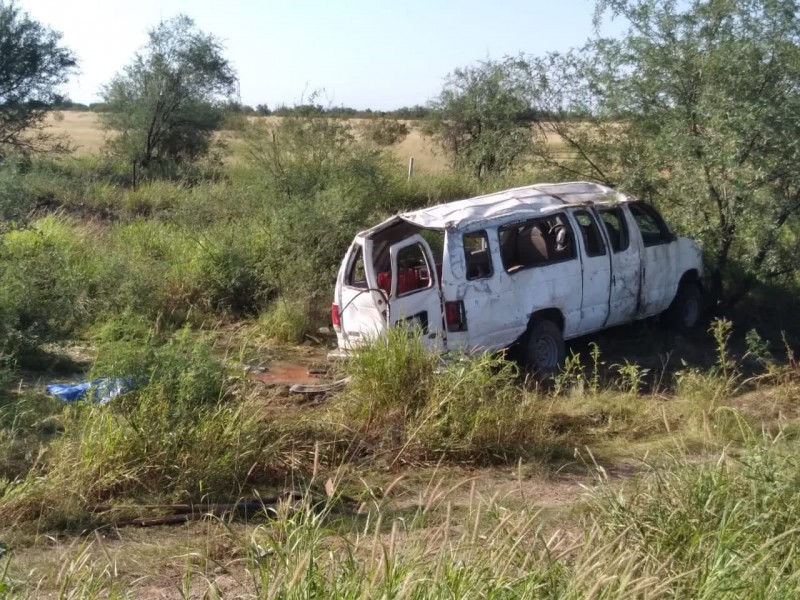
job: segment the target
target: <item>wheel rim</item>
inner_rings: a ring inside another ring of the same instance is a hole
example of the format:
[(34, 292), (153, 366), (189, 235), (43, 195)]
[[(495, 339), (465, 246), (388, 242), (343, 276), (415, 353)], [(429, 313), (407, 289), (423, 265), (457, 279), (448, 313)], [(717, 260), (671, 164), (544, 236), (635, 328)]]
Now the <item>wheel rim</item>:
[(539, 369), (554, 370), (558, 363), (558, 346), (555, 340), (551, 336), (544, 335), (537, 338), (534, 348), (534, 354), (536, 365)]

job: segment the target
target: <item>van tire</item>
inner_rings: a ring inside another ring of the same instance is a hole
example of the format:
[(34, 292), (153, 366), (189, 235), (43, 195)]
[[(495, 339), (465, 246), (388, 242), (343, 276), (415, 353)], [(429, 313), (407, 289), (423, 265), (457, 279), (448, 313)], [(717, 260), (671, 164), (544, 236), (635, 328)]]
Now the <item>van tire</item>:
[(566, 354), (564, 341), (560, 328), (550, 320), (542, 319), (534, 322), (530, 329), (524, 344), (523, 353), (524, 366), (533, 373), (548, 374), (556, 372), (564, 363)]
[(701, 319), (703, 311), (703, 298), (700, 286), (693, 282), (685, 282), (680, 284), (673, 302), (664, 314), (664, 320), (668, 326), (679, 331), (687, 331), (692, 329), (698, 325)]

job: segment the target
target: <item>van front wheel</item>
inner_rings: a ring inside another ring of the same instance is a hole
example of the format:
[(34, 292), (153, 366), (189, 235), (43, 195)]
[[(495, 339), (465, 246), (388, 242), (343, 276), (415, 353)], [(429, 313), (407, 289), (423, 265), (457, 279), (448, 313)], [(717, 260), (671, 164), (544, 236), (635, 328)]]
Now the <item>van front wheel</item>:
[(665, 319), (667, 324), (678, 331), (687, 331), (695, 327), (701, 319), (703, 307), (703, 299), (700, 287), (696, 283), (681, 283), (672, 303), (665, 313)]
[(563, 337), (558, 326), (551, 321), (544, 319), (535, 322), (528, 335), (524, 349), (525, 366), (534, 372), (549, 374), (555, 372), (565, 361), (565, 347)]

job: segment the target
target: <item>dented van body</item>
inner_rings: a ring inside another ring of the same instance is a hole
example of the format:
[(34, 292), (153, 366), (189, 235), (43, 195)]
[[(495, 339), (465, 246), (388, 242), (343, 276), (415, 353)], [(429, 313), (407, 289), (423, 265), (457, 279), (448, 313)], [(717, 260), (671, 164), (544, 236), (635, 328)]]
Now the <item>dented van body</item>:
[(702, 264), (700, 249), (692, 240), (674, 235), (654, 208), (603, 185), (585, 182), (532, 185), (400, 214), (356, 236), (339, 269), (332, 309), (333, 324), (337, 334), (339, 354), (344, 354), (399, 324), (414, 324), (421, 329), (425, 344), (434, 351), (498, 350), (520, 342), (526, 362), (535, 369), (553, 370), (564, 360), (564, 340), (668, 311), (677, 327), (692, 327), (700, 317)]

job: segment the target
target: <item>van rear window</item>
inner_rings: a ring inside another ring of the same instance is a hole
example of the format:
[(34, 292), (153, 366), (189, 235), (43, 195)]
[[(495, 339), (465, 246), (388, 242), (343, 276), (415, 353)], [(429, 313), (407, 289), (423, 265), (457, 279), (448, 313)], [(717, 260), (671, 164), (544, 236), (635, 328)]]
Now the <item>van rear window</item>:
[(354, 287), (361, 289), (366, 289), (368, 286), (366, 279), (366, 274), (364, 264), (363, 252), (361, 246), (359, 245), (350, 263), (345, 279), (345, 283), (347, 286)]
[(576, 250), (573, 232), (564, 213), (552, 215), (504, 226), (499, 229), (501, 256), (505, 270), (510, 273), (523, 269), (536, 266), (542, 266), (576, 258)]

